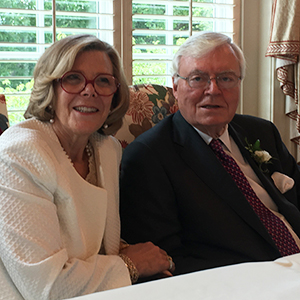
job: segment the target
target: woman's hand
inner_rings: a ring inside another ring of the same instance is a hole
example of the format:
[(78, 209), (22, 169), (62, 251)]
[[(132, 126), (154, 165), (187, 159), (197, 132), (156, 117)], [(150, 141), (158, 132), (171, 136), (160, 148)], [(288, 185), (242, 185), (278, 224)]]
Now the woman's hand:
[(172, 276), (172, 271), (173, 273), (175, 269), (175, 265), (173, 262), (171, 257), (167, 255), (165, 251), (156, 246), (151, 242), (147, 242), (145, 243), (139, 243), (134, 245), (130, 245), (123, 247), (121, 247), (120, 254), (123, 254), (129, 257), (137, 269), (139, 273), (140, 277), (147, 277), (152, 276), (157, 274), (161, 274), (161, 277), (168, 277)]

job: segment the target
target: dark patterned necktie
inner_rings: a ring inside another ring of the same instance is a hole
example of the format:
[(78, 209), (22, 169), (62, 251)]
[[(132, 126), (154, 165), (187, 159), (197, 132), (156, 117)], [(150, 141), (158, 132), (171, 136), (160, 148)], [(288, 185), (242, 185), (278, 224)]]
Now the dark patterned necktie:
[(255, 212), (256, 213), (276, 244), (282, 256), (285, 256), (297, 253), (300, 251), (294, 239), (289, 231), (283, 222), (263, 204), (254, 191), (250, 185), (247, 179), (234, 159), (230, 156), (225, 153), (219, 140), (213, 139), (210, 146), (226, 170), (231, 176), (236, 183), (238, 187), (243, 193)]

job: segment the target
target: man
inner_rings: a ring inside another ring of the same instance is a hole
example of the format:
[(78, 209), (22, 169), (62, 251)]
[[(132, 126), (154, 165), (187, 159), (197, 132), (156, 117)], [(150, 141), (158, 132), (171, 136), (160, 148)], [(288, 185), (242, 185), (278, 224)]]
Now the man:
[[(126, 148), (122, 161), (121, 172), (121, 205), (122, 237), (129, 243), (145, 242), (149, 240), (161, 247), (171, 255), (176, 265), (175, 275), (199, 270), (238, 263), (270, 260), (299, 252), (300, 220), (299, 206), (300, 194), (300, 174), (297, 164), (284, 145), (276, 128), (271, 122), (254, 117), (236, 114), (240, 93), (240, 85), (245, 72), (245, 63), (243, 53), (228, 37), (222, 34), (208, 32), (191, 37), (179, 49), (173, 60), (173, 92), (178, 101), (179, 111), (168, 117), (139, 137)], [(219, 144), (218, 150), (212, 145)]]

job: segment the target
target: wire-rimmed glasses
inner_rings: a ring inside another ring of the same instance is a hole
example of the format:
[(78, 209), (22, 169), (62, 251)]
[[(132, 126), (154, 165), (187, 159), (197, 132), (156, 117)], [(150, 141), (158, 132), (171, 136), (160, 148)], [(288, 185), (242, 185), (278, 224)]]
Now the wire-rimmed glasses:
[(235, 87), (238, 83), (241, 78), (232, 72), (227, 72), (221, 73), (214, 77), (211, 77), (206, 73), (199, 72), (199, 73), (191, 75), (187, 77), (183, 77), (178, 74), (176, 76), (180, 78), (187, 81), (187, 82), (191, 88), (200, 89), (204, 89), (208, 88), (210, 84), (212, 79), (215, 79), (217, 84), (219, 88), (224, 89), (229, 89)]
[(88, 83), (91, 83), (98, 95), (103, 96), (109, 96), (115, 93), (120, 85), (115, 78), (115, 77), (109, 74), (99, 74), (92, 80), (87, 80), (85, 76), (81, 72), (69, 71), (62, 76), (59, 80), (61, 86), (64, 91), (70, 94), (78, 94), (82, 92), (85, 88)]

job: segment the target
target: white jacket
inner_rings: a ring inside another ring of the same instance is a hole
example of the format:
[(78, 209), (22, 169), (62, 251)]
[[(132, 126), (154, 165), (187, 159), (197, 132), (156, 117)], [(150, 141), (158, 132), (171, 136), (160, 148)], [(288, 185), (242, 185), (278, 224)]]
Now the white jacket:
[[(117, 256), (119, 250), (120, 234), (118, 178), (121, 148), (117, 140), (112, 137), (105, 137), (96, 133), (92, 135), (90, 141), (94, 149), (97, 168), (98, 187), (91, 185), (78, 174), (60, 145), (51, 125), (34, 119), (30, 119), (6, 130), (0, 137), (0, 299), (38, 299), (63, 299), (128, 285), (130, 284), (130, 277), (126, 267), (121, 258)], [(98, 255), (101, 246), (107, 255)]]

